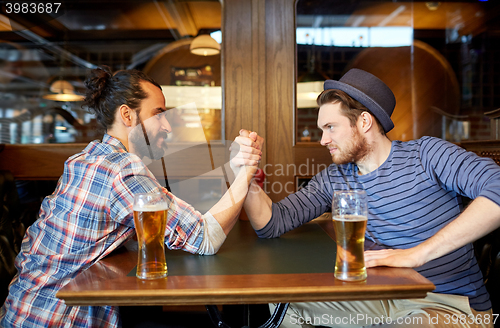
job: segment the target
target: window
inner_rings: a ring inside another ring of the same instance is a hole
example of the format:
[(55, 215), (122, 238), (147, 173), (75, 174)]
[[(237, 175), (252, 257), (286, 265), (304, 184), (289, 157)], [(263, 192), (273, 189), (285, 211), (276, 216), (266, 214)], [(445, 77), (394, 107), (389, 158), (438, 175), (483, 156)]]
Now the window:
[(51, 143), (86, 142), (103, 136), (98, 132), (95, 120), (82, 106), (83, 81), (89, 69), (102, 65), (108, 65), (115, 71), (121, 69), (136, 69), (144, 71), (162, 85), (169, 108), (190, 104), (189, 110), (179, 109), (175, 127), (178, 131), (170, 136), (178, 141), (201, 142), (208, 140), (219, 140), (223, 138), (221, 75), (220, 54), (208, 56), (190, 54), (190, 46), (194, 38), (201, 35), (213, 35), (221, 43), (221, 5), (219, 1), (183, 1), (87, 0), (62, 2), (57, 11), (30, 14), (10, 9), (9, 14), (4, 4), (0, 18), (0, 143)]
[(456, 142), (464, 140), (482, 140), (490, 138), (490, 121), (484, 114), (500, 107), (500, 45), (498, 19), (498, 4), (490, 1), (431, 2), (417, 1), (321, 1), (299, 0), (297, 4), (297, 29), (296, 33), (297, 51), (297, 104), (295, 142), (318, 142), (321, 136), (316, 124), (317, 112), (316, 97), (323, 89), (323, 80), (328, 79), (338, 80), (349, 68), (360, 68), (375, 74), (391, 87), (396, 96), (397, 104), (392, 117), (396, 127), (387, 135), (392, 139), (408, 140), (430, 135)]

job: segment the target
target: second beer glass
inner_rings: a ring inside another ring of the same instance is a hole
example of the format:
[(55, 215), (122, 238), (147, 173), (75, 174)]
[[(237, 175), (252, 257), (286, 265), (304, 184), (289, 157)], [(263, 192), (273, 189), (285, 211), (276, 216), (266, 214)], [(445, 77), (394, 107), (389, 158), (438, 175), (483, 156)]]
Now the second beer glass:
[(337, 246), (337, 251), (334, 275), (337, 279), (350, 281), (365, 280), (367, 276), (364, 260), (364, 244), (368, 213), (367, 204), (366, 192), (362, 190), (349, 190), (345, 191), (335, 191), (333, 196), (332, 209), (332, 216), (335, 229), (335, 233)]
[(155, 279), (167, 277), (167, 266), (165, 256), (164, 242), (166, 225), (168, 208), (169, 208), (166, 196), (162, 193), (143, 193), (135, 195), (133, 208), (134, 222), (139, 246), (137, 272), (136, 277), (143, 279)]

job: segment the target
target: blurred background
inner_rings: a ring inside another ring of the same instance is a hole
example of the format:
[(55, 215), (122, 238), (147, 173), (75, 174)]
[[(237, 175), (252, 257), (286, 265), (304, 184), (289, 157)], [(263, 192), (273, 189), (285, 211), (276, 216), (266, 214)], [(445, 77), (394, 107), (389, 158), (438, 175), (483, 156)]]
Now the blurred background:
[[(491, 139), (490, 118), (484, 114), (500, 107), (500, 33), (499, 4), (494, 1), (453, 1), (439, 2), (417, 1), (319, 1), (299, 0), (297, 4), (297, 16), (298, 114), (296, 137), (298, 141), (319, 141), (319, 130), (315, 128), (317, 110), (313, 101), (314, 90), (321, 91), (321, 86), (313, 82), (328, 79), (339, 79), (346, 70), (354, 67), (366, 70), (381, 78), (394, 92), (398, 101), (392, 118), (396, 128), (387, 135), (392, 139), (408, 140), (430, 135), (453, 141)], [(310, 82), (301, 88), (300, 82)]]
[[(109, 65), (113, 71), (121, 69), (136, 69), (144, 71), (163, 86), (169, 108), (192, 102), (197, 102), (198, 111), (180, 111), (175, 123), (179, 128), (176, 138), (187, 141), (203, 141), (206, 137), (188, 129), (200, 127), (199, 116), (208, 139), (221, 139), (221, 68), (220, 53), (221, 31), (221, 4), (217, 1), (80, 1), (63, 1), (52, 13), (37, 14), (23, 13), (22, 8), (6, 8), (6, 2), (2, 3), (4, 15), (0, 18), (0, 143), (54, 143), (87, 142), (101, 136), (97, 130), (93, 117), (82, 106), (83, 81), (89, 69), (102, 65)], [(190, 51), (193, 41), (198, 48)], [(201, 40), (194, 41), (197, 36), (201, 36)], [(38, 1), (42, 6), (48, 2)]]

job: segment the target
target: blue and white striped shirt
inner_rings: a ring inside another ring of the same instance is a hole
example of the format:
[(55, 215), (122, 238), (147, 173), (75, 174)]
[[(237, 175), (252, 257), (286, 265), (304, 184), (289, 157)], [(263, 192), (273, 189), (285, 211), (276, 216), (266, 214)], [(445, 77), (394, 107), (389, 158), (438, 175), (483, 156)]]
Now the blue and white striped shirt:
[[(333, 164), (313, 178), (305, 188), (272, 206), (272, 219), (266, 226), (257, 232), (260, 237), (276, 237), (305, 223), (331, 210), (331, 203), (334, 190), (347, 189), (347, 183), (354, 189), (363, 189), (367, 191), (369, 212), (366, 237), (380, 245), (392, 248), (406, 249), (417, 245), (431, 237), (460, 214), (463, 208), (461, 195), (474, 199), (479, 196), (485, 197), (500, 205), (500, 167), (490, 159), (480, 157), (455, 145), (437, 138), (425, 137), (409, 142), (393, 141), (390, 156), (377, 170), (364, 175), (359, 175), (357, 166), (352, 163), (338, 166)], [(472, 308), (478, 311), (484, 311), (491, 308), (488, 294), (484, 286), (481, 272), (475, 258), (472, 245), (468, 244), (442, 257), (415, 269), (435, 284), (436, 288), (434, 292), (467, 296)], [(481, 218), (477, 218), (477, 222), (481, 225)]]

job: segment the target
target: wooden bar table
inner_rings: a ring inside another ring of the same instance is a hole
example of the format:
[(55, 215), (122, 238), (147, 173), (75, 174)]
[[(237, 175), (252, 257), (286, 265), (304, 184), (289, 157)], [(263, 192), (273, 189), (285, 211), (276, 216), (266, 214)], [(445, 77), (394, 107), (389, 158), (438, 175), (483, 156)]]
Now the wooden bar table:
[[(66, 304), (72, 306), (95, 305), (188, 305), (251, 304), (326, 301), (367, 300), (407, 298), (422, 298), (436, 287), (413, 269), (380, 267), (368, 269), (368, 279), (361, 282), (344, 282), (334, 278), (335, 247), (333, 225), (331, 220), (320, 219), (304, 225), (275, 239), (259, 239), (248, 221), (239, 221), (228, 236), (226, 241), (217, 254), (212, 256), (193, 255), (183, 251), (166, 251), (169, 277), (156, 280), (140, 280), (134, 276), (138, 252), (122, 249), (99, 261), (79, 275), (57, 293), (57, 297), (64, 300)], [(274, 323), (264, 327), (278, 326), (288, 304), (281, 305), (281, 312), (273, 316)], [(207, 307), (213, 320), (218, 321), (220, 317), (214, 319), (214, 307)], [(224, 323), (218, 322), (219, 327)]]

